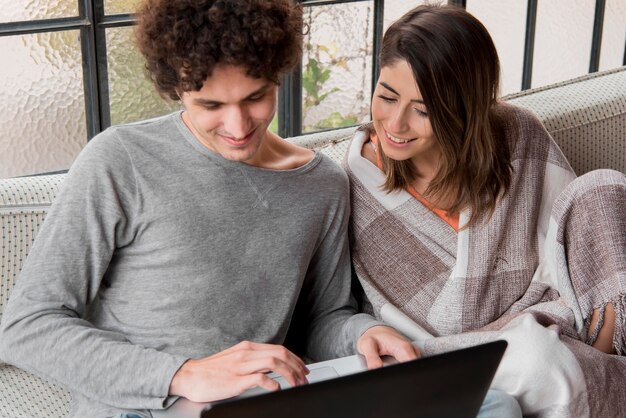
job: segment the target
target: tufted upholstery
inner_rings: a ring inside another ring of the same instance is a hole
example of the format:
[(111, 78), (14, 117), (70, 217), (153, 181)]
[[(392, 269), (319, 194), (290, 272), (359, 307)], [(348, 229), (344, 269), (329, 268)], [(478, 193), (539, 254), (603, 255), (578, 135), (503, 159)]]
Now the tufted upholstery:
[[(579, 175), (596, 168), (612, 168), (626, 173), (626, 66), (618, 69), (586, 76), (565, 82), (508, 96), (504, 100), (532, 109), (542, 120)], [(64, 174), (45, 176), (36, 176), (12, 179), (0, 179), (1, 264), (0, 269), (0, 317), (27, 254), (51, 203), (59, 191)], [(6, 364), (0, 363), (0, 417), (59, 417), (68, 415), (70, 395), (59, 387)], [(297, 137), (290, 140), (303, 146), (320, 150), (336, 161), (341, 160), (355, 128), (346, 128)]]
[(22, 370), (6, 364), (0, 364), (0, 417), (7, 417), (65, 417), (69, 415), (70, 394), (60, 387)]
[[(51, 176), (38, 176), (0, 180), (0, 224), (1, 228), (0, 269), (0, 320), (10, 292), (14, 285), (26, 256), (50, 206), (58, 191), (64, 175), (53, 175)], [(0, 361), (0, 417), (63, 417), (69, 414), (70, 394), (60, 387)]]
[(578, 175), (600, 168), (610, 168), (626, 173), (626, 66), (605, 72), (590, 74), (573, 80), (515, 94), (504, 98), (510, 103), (533, 110), (540, 118), (559, 146)]
[(10, 292), (13, 286), (31, 245), (43, 221), (46, 212), (57, 193), (63, 177), (58, 175), (51, 176), (37, 176), (0, 180), (0, 222), (2, 237), (0, 272), (0, 320)]

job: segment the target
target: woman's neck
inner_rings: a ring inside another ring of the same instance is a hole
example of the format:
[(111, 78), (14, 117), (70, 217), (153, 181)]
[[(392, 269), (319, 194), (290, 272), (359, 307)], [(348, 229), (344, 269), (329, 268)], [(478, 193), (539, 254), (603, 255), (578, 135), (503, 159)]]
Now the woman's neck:
[(441, 151), (438, 147), (434, 146), (414, 156), (410, 160), (413, 165), (415, 176), (414, 187), (419, 193), (423, 193), (437, 174), (439, 167), (439, 163), (441, 155)]

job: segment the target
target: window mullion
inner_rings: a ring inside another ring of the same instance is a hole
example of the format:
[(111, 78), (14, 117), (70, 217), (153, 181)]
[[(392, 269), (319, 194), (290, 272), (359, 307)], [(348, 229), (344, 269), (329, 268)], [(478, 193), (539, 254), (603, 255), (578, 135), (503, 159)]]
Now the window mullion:
[(104, 8), (104, 0), (91, 0), (93, 3), (94, 17), (95, 21), (94, 30), (94, 34), (96, 49), (97, 77), (98, 82), (99, 94), (100, 116), (101, 130), (108, 128), (111, 124), (109, 89), (107, 45), (106, 38), (106, 29), (103, 24), (105, 15)]
[(590, 59), (589, 73), (597, 72), (599, 68), (600, 56), (602, 39), (603, 25), (606, 5), (605, 0), (596, 0), (596, 5), (594, 19), (594, 24), (592, 41)]
[(371, 95), (375, 90), (379, 73), (379, 65), (378, 58), (382, 44), (383, 33), (384, 29), (384, 14), (385, 0), (374, 0), (374, 17), (373, 40), (372, 63), (372, 80)]
[(82, 54), (83, 80), (85, 101), (85, 110), (88, 140), (92, 138), (101, 131), (100, 106), (96, 52), (96, 46), (94, 30), (95, 25), (93, 9), (91, 0), (78, 0), (78, 4), (80, 17), (87, 21), (88, 25), (80, 29), (81, 48)]

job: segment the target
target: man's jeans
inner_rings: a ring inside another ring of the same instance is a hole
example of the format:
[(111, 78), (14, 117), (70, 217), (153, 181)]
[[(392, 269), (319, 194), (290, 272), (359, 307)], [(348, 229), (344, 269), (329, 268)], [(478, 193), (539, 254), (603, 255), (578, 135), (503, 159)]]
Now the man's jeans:
[(477, 416), (477, 418), (522, 418), (522, 410), (515, 398), (507, 393), (497, 390), (489, 390)]

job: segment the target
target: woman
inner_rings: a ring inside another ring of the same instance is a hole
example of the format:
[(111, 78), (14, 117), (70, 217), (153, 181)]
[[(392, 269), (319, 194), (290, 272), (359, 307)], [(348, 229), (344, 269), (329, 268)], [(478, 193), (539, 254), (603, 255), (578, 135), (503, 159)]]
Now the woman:
[(394, 23), (385, 34), (380, 57), (381, 73), (372, 100), (372, 124), (357, 131), (346, 156), (345, 167), (350, 177), (353, 212), (351, 232), (354, 266), (364, 291), (364, 308), (414, 338), (437, 336), (424, 342), (425, 353), (505, 338), (510, 344), (492, 386), (515, 396), (525, 413), (543, 416), (615, 416), (624, 408), (626, 365), (626, 220), (626, 183), (624, 174), (608, 170), (594, 171), (577, 179), (568, 163), (537, 118), (529, 112), (498, 101), (499, 64), (494, 44), (483, 25), (463, 9), (447, 6), (419, 6)]

